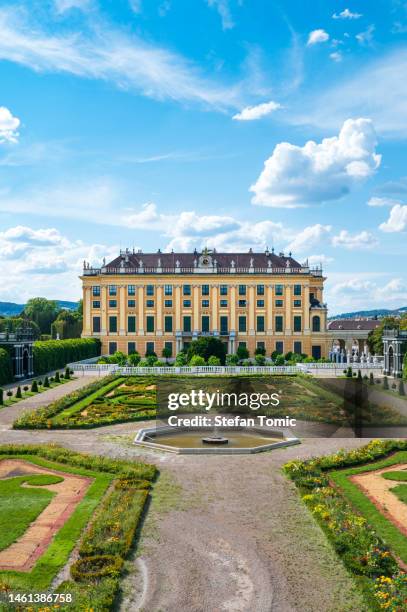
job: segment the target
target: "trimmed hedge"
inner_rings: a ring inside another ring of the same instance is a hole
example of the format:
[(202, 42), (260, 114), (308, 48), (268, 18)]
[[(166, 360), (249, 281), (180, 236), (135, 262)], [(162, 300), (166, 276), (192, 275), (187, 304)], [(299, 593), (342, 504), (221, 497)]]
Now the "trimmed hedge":
[(89, 338), (84, 338), (80, 339), (54, 340), (35, 342), (33, 347), (34, 367), (34, 371), (36, 375), (43, 374), (56, 369), (64, 367), (70, 362), (96, 357), (100, 354), (101, 344), (99, 339)]
[(5, 349), (0, 347), (0, 384), (4, 384), (10, 382), (12, 382), (13, 378), (12, 363), (11, 358), (9, 352)]

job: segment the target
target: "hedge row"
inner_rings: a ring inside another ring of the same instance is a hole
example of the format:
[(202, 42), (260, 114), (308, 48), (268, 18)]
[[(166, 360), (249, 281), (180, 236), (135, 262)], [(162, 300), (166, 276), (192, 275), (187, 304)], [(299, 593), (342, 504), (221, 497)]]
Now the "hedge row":
[(56, 369), (64, 367), (67, 363), (100, 356), (101, 344), (99, 339), (88, 338), (78, 339), (39, 341), (35, 342), (33, 347), (34, 365), (34, 370), (36, 375), (43, 374)]
[(0, 384), (4, 384), (13, 381), (12, 363), (10, 355), (8, 351), (4, 348), (0, 348)]

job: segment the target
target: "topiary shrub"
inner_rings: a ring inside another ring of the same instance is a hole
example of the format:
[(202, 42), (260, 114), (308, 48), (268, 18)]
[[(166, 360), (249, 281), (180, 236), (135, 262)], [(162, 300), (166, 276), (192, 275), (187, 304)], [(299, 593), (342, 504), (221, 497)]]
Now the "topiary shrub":
[(74, 580), (78, 582), (98, 582), (100, 578), (107, 576), (115, 577), (119, 577), (123, 564), (123, 559), (115, 555), (94, 555), (96, 556), (82, 557), (71, 566), (71, 575)]
[(19, 386), (18, 385), (15, 397), (19, 399), (23, 398), (22, 397), (21, 387)]
[(13, 394), (11, 390), (8, 390), (6, 394), (9, 398), (13, 396)]
[(259, 353), (255, 355), (255, 362), (257, 366), (264, 366), (265, 364), (265, 356), (262, 354)]
[(210, 356), (207, 363), (211, 366), (220, 366), (221, 364), (221, 362), (219, 358), (213, 355), (211, 356)]
[(372, 372), (371, 372), (369, 376), (369, 383), (370, 385), (374, 385), (374, 376)]
[(36, 380), (35, 379), (32, 383), (31, 388), (31, 392), (37, 393), (38, 391), (38, 385)]
[(4, 403), (4, 392), (2, 388), (0, 388), (0, 405), (3, 405)]
[(226, 357), (226, 365), (231, 366), (237, 365), (239, 362), (239, 357), (235, 354), (228, 354)]
[(202, 366), (206, 365), (205, 359), (202, 356), (198, 355), (193, 355), (190, 360), (189, 363), (189, 365), (193, 367), (198, 366)]
[(69, 367), (66, 367), (64, 375), (64, 377), (67, 381), (68, 380), (70, 379), (70, 371)]
[(405, 395), (405, 391), (404, 384), (402, 380), (400, 380), (399, 383), (398, 391), (399, 395), (403, 396)]
[(58, 371), (55, 374), (55, 382), (58, 383), (60, 382), (60, 375)]
[(29, 386), (25, 385), (23, 388), (24, 392), (27, 392), (29, 390)]
[(383, 389), (388, 390), (389, 388), (388, 380), (387, 376), (384, 376), (383, 379)]
[(50, 385), (48, 377), (46, 376), (44, 380), (44, 387), (48, 388)]

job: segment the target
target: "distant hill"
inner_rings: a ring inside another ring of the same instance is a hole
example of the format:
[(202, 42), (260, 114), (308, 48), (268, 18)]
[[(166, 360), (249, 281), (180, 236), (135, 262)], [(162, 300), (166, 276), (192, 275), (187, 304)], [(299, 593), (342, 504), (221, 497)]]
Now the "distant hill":
[[(0, 302), (0, 316), (15, 316), (21, 313), (25, 306), (25, 304), (20, 304), (9, 302)], [(77, 310), (78, 302), (64, 301), (56, 300), (56, 301), (60, 307), (72, 310)]]
[(336, 319), (344, 319), (363, 318), (367, 317), (372, 318), (376, 317), (381, 318), (385, 316), (400, 316), (407, 313), (407, 305), (406, 307), (402, 307), (393, 310), (387, 309), (364, 310), (352, 312), (344, 313), (329, 317), (329, 320)]

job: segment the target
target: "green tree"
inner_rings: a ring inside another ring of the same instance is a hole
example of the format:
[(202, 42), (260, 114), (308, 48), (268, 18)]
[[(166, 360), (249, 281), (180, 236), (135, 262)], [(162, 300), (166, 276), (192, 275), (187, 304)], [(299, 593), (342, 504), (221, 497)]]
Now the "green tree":
[(140, 354), (137, 352), (135, 352), (128, 355), (127, 360), (128, 364), (133, 367), (137, 367), (139, 365), (140, 359)]
[(38, 391), (38, 385), (36, 380), (35, 379), (32, 383), (31, 388), (31, 392), (37, 393)]
[(383, 332), (385, 327), (390, 328), (398, 328), (401, 330), (407, 330), (407, 313), (398, 318), (393, 316), (387, 316), (380, 320), (380, 324), (377, 328), (369, 333), (367, 342), (370, 352), (377, 355), (383, 355), (383, 344), (382, 340)]
[(48, 388), (50, 386), (48, 376), (45, 376), (44, 381), (44, 387)]
[(274, 360), (274, 365), (278, 366), (282, 366), (285, 365), (285, 360), (284, 355), (278, 353)]
[(197, 354), (193, 354), (189, 362), (189, 365), (193, 367), (196, 366), (202, 366), (206, 365), (205, 359), (200, 355)]
[(265, 364), (265, 356), (262, 354), (256, 354), (255, 357), (255, 361), (257, 366), (264, 366)]
[(168, 359), (172, 357), (172, 352), (171, 348), (167, 347), (164, 347), (162, 350), (162, 357), (166, 358), (165, 359), (167, 363), (168, 361)]
[(244, 346), (243, 345), (239, 345), (237, 349), (236, 354), (239, 360), (244, 360), (249, 358), (249, 353), (248, 349)]
[(189, 362), (194, 355), (202, 356), (206, 362), (211, 355), (218, 357), (222, 365), (224, 365), (226, 356), (227, 349), (226, 344), (222, 342), (219, 338), (208, 336), (204, 336), (192, 341), (188, 349), (188, 360)]
[(23, 312), (26, 317), (38, 325), (42, 334), (50, 334), (51, 330), (51, 325), (57, 317), (59, 309), (57, 302), (49, 300), (45, 298), (37, 297), (39, 298), (33, 298), (28, 301)]
[(184, 351), (180, 351), (177, 355), (175, 361), (175, 365), (179, 367), (182, 367), (187, 365), (187, 357)]
[(263, 347), (256, 347), (255, 351), (255, 355), (261, 355), (265, 356), (266, 354), (266, 349)]
[(21, 388), (19, 385), (17, 388), (16, 394), (16, 398), (22, 398), (22, 395)]
[(51, 324), (51, 333), (54, 340), (57, 336), (61, 339), (80, 338), (81, 336), (83, 325), (83, 320), (82, 315), (79, 311), (75, 311), (64, 309), (58, 313), (57, 319)]
[(231, 366), (237, 365), (239, 362), (239, 357), (235, 354), (228, 354), (226, 357), (226, 365)]
[(210, 356), (207, 363), (211, 366), (220, 366), (221, 364), (220, 359), (217, 357), (213, 355), (211, 356)]

